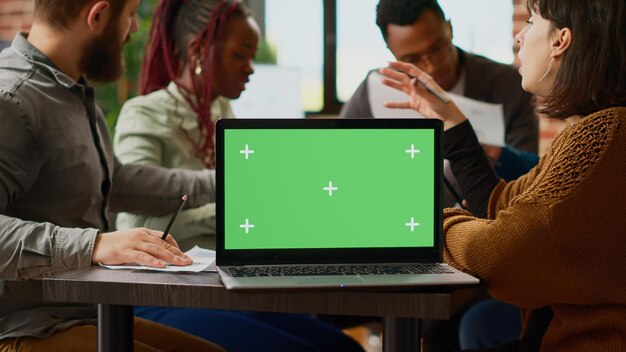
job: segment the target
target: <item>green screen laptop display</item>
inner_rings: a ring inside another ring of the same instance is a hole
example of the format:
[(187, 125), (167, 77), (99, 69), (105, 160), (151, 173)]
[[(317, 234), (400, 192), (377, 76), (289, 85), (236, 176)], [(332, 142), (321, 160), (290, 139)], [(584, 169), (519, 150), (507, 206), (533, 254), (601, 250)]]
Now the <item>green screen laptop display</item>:
[(304, 249), (331, 248), (387, 248), (434, 247), (435, 219), (435, 131), (431, 129), (225, 129), (224, 134), (224, 250)]

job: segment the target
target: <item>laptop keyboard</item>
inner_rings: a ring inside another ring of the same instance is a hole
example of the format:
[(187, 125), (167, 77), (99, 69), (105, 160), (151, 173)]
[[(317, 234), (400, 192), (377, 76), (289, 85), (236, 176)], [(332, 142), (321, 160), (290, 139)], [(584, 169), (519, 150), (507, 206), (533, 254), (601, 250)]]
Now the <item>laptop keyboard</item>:
[(365, 265), (298, 265), (288, 266), (284, 265), (278, 266), (231, 267), (228, 268), (234, 277), (284, 276), (313, 276), (336, 275), (384, 275), (407, 274), (446, 274), (453, 273), (453, 271), (442, 265), (434, 263), (417, 264), (387, 264)]

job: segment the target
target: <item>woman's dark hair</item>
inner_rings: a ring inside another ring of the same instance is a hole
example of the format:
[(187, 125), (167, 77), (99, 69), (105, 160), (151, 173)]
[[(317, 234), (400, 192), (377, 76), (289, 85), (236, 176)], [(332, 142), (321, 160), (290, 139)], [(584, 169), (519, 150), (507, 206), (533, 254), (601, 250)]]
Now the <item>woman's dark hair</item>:
[[(249, 16), (251, 12), (238, 0), (161, 0), (156, 9), (144, 52), (140, 89), (142, 95), (167, 87), (170, 82), (175, 82), (186, 101), (197, 114), (200, 136), (199, 142), (192, 138), (186, 130), (181, 128), (192, 144), (195, 153), (207, 167), (213, 167), (215, 162), (213, 137), (215, 126), (210, 114), (213, 95), (212, 89), (213, 71), (217, 45), (224, 35), (224, 28), (229, 19), (235, 16)], [(179, 78), (186, 63), (191, 73), (193, 84), (192, 90), (179, 84)], [(188, 57), (187, 47), (192, 44), (192, 57)]]
[(569, 28), (572, 32), (572, 43), (564, 54), (562, 63), (556, 75), (554, 86), (550, 95), (543, 100), (539, 112), (549, 116), (562, 119), (575, 115), (587, 115), (593, 112), (614, 106), (626, 105), (626, 41), (624, 37), (626, 33), (626, 2), (622, 0), (528, 0), (526, 5), (528, 10), (538, 11), (539, 15), (548, 20), (558, 29)]
[(380, 0), (376, 8), (376, 23), (381, 31), (384, 39), (386, 42), (388, 36), (387, 27), (389, 24), (393, 24), (403, 26), (410, 25), (419, 19), (425, 10), (431, 10), (443, 21), (445, 21), (445, 14), (436, 0)]

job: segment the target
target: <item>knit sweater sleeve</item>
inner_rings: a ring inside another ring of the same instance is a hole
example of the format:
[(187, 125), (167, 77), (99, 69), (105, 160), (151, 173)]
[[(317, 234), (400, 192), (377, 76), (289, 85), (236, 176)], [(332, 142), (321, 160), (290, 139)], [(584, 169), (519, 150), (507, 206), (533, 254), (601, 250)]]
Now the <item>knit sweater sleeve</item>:
[[(444, 231), (445, 235), (444, 258), (451, 265), (479, 277), (494, 297), (526, 308), (536, 308), (556, 303), (587, 304), (590, 296), (585, 294), (584, 281), (576, 278), (581, 275), (580, 270), (572, 270), (576, 261), (568, 259), (575, 257), (584, 257), (585, 251), (578, 253), (577, 238), (588, 234), (576, 234), (576, 227), (570, 223), (579, 223), (578, 227), (587, 225), (579, 213), (581, 194), (589, 194), (592, 199), (598, 199), (596, 189), (606, 175), (597, 166), (609, 163), (603, 161), (610, 148), (612, 136), (617, 128), (616, 120), (602, 115), (596, 116), (592, 115), (562, 133), (555, 141), (549, 152), (535, 169), (519, 179), (507, 184), (500, 182), (491, 193), (489, 205), (489, 219), (479, 219), (460, 209), (446, 209), (444, 213)], [(616, 220), (607, 217), (606, 223)], [(569, 255), (571, 251), (576, 251), (576, 256)], [(613, 197), (610, 193), (604, 197)]]
[(560, 261), (557, 245), (546, 229), (550, 229), (550, 214), (547, 206), (538, 204), (519, 203), (499, 212), (496, 219), (490, 220), (474, 218), (468, 213), (458, 209), (450, 209), (446, 211), (444, 223), (445, 240), (444, 258), (447, 263), (459, 269), (479, 277), (493, 297), (522, 307), (535, 309), (562, 298), (562, 294), (568, 295), (567, 300), (580, 302), (580, 297), (576, 295), (577, 290), (568, 279), (567, 273)]
[(500, 181), (493, 190), (489, 198), (489, 204), (487, 214), (489, 219), (494, 219), (498, 211), (507, 208), (509, 203), (517, 196), (523, 193), (535, 180), (540, 173), (544, 166), (544, 162), (545, 158), (542, 158), (537, 166), (533, 168), (526, 174), (519, 177), (518, 179), (508, 182), (501, 180)]
[[(517, 203), (511, 202), (526, 191), (541, 172), (545, 158), (528, 173), (513, 181), (506, 183), (501, 179), (489, 196), (488, 219), (483, 219), (473, 216), (470, 212), (454, 208), (444, 209), (444, 231), (445, 235), (444, 258), (450, 265), (479, 277), (494, 297), (518, 305), (525, 305), (531, 309), (543, 306), (541, 302), (545, 287), (553, 282), (548, 278), (544, 281), (535, 281), (537, 272), (528, 270), (525, 261), (534, 261), (542, 257), (554, 258), (557, 254), (554, 248), (549, 246), (534, 248), (525, 244), (542, 240), (543, 229), (549, 226), (549, 211), (547, 207), (531, 203)], [(555, 270), (559, 263), (546, 263), (546, 269)], [(511, 293), (523, 293), (523, 301)], [(524, 260), (512, 259), (518, 257)], [(544, 270), (537, 267), (537, 271)]]

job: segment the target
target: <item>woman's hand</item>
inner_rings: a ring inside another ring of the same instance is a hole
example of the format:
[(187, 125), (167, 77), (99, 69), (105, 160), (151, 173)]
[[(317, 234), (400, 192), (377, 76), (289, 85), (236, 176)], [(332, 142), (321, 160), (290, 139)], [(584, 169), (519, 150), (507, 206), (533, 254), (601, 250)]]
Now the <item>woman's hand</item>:
[(466, 120), (464, 115), (452, 101), (444, 102), (434, 94), (428, 91), (426, 87), (440, 95), (447, 98), (446, 92), (427, 74), (412, 64), (401, 62), (389, 62), (389, 68), (381, 68), (380, 72), (385, 78), (381, 81), (387, 86), (403, 92), (409, 96), (409, 101), (399, 102), (386, 102), (385, 106), (389, 108), (412, 109), (429, 118), (436, 118), (444, 121), (444, 130), (451, 128)]

